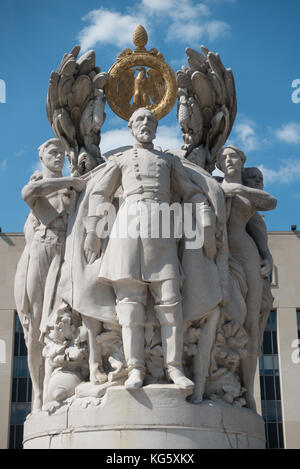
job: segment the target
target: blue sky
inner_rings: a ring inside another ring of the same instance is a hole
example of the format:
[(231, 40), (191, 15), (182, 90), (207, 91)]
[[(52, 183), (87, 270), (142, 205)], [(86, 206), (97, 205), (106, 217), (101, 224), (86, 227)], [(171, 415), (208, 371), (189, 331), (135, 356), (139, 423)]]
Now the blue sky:
[[(300, 226), (300, 104), (292, 103), (292, 82), (300, 77), (299, 32), (300, 0), (204, 0), (200, 2), (192, 0), (101, 0), (0, 0), (0, 79), (6, 83), (6, 103), (0, 103), (0, 225), (5, 233), (22, 231), (28, 208), (21, 198), (20, 191), (38, 165), (37, 147), (53, 135), (45, 113), (45, 102), (50, 72), (58, 66), (62, 56), (76, 44), (80, 44), (83, 50), (92, 48), (96, 51), (97, 63), (103, 71), (108, 71), (120, 51), (131, 46), (132, 31), (139, 22), (146, 26), (149, 34), (149, 46), (158, 48), (175, 71), (186, 63), (185, 47), (199, 49), (202, 43), (215, 52), (219, 52), (225, 65), (232, 68), (236, 79), (238, 103), (238, 116), (229, 141), (245, 151), (248, 166), (259, 166), (263, 169), (267, 190), (278, 198), (278, 209), (267, 214), (266, 221), (269, 230), (289, 230), (292, 223)], [(131, 142), (125, 122), (115, 116), (107, 107), (107, 119), (102, 129), (101, 151)], [(165, 148), (180, 148), (181, 137), (174, 110), (160, 122), (159, 144)]]

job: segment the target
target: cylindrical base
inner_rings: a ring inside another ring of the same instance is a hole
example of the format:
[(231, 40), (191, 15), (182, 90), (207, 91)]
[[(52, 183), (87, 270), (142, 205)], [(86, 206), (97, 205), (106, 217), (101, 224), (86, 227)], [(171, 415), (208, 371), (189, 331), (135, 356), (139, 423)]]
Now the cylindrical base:
[(91, 403), (86, 407), (87, 399), (77, 399), (72, 405), (63, 407), (50, 416), (45, 412), (32, 414), (26, 420), (24, 428), (24, 449), (80, 449), (84, 448), (93, 449), (254, 449), (265, 449), (264, 423), (262, 418), (248, 409), (234, 407), (226, 404), (206, 401), (199, 405), (190, 404), (186, 399), (184, 393), (173, 385), (150, 385), (138, 390), (129, 392), (122, 385), (108, 389), (100, 405)]

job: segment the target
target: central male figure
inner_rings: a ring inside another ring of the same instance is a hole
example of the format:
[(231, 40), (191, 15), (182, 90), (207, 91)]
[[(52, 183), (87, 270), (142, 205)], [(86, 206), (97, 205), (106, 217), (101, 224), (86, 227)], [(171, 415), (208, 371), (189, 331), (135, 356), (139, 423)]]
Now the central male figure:
[(149, 221), (148, 230), (149, 237), (116, 237), (112, 235), (116, 226), (122, 227), (123, 223), (130, 221), (142, 222), (142, 206), (147, 208), (149, 213), (157, 211), (162, 203), (170, 204), (176, 195), (178, 200), (188, 201), (200, 191), (190, 181), (178, 157), (154, 148), (152, 142), (155, 137), (158, 123), (151, 111), (145, 108), (141, 108), (133, 113), (128, 125), (135, 140), (133, 148), (108, 158), (106, 171), (97, 184), (91, 195), (89, 205), (89, 215), (85, 221), (87, 235), (84, 246), (85, 255), (88, 262), (92, 264), (101, 251), (101, 242), (96, 229), (99, 218), (99, 207), (105, 202), (110, 202), (118, 188), (122, 185), (124, 201), (120, 208), (101, 262), (99, 277), (102, 282), (109, 282), (115, 290), (117, 316), (122, 329), (123, 347), (129, 373), (125, 386), (129, 389), (136, 389), (142, 386), (145, 374), (144, 342), (145, 311), (147, 303), (148, 289), (154, 300), (154, 309), (161, 326), (161, 332), (166, 372), (169, 379), (183, 389), (192, 389), (194, 385), (182, 372), (183, 334), (183, 320), (180, 289), (180, 270), (175, 236), (151, 238), (151, 227)]

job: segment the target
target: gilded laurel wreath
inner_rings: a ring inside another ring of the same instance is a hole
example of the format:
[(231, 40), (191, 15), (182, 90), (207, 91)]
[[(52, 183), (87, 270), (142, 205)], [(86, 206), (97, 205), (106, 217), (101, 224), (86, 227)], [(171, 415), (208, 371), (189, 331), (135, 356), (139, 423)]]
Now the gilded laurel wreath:
[(177, 97), (177, 86), (175, 74), (168, 64), (165, 61), (161, 53), (155, 49), (148, 51), (144, 48), (148, 39), (146, 30), (141, 26), (138, 26), (135, 31), (133, 37), (134, 44), (136, 45), (136, 50), (126, 49), (119, 55), (117, 62), (113, 65), (109, 71), (109, 76), (105, 89), (107, 101), (113, 111), (120, 117), (128, 121), (135, 110), (141, 107), (147, 107), (153, 112), (157, 119), (160, 119), (169, 113), (176, 101)]

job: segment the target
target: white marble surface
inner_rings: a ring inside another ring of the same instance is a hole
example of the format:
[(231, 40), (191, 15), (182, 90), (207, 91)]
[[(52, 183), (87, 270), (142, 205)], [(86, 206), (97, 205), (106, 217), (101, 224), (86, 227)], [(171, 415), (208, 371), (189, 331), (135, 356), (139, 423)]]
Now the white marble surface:
[(171, 448), (192, 449), (227, 449), (261, 449), (265, 448), (264, 431), (264, 423), (261, 417), (250, 410), (210, 401), (205, 401), (199, 405), (194, 405), (187, 402), (184, 393), (173, 385), (150, 385), (134, 391), (128, 391), (120, 385), (109, 389), (100, 405), (91, 404), (84, 408), (85, 399), (77, 399), (72, 405), (61, 408), (52, 415), (42, 412), (29, 416), (25, 422), (24, 449), (43, 448), (54, 448), (76, 449), (80, 448), (119, 449), (131, 448), (133, 449), (148, 448), (167, 449)]

